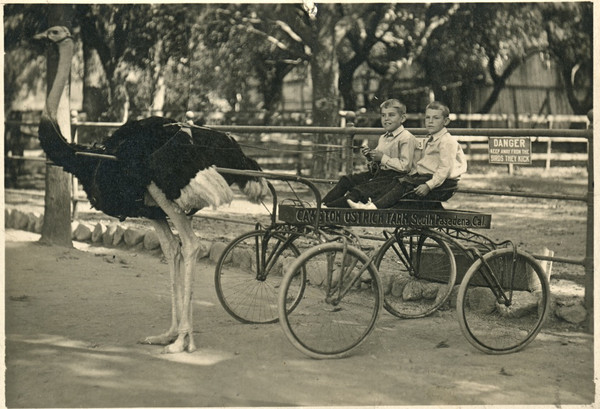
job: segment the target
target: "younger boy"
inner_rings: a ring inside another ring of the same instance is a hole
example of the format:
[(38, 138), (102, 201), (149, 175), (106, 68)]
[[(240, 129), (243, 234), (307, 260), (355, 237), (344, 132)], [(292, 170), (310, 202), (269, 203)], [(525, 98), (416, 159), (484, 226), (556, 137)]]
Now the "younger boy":
[(424, 149), (422, 158), (416, 162), (414, 170), (408, 176), (398, 179), (385, 195), (377, 197), (365, 204), (361, 203), (350, 202), (349, 205), (354, 208), (367, 209), (378, 209), (391, 207), (403, 198), (417, 198), (437, 200), (446, 200), (452, 195), (447, 192), (456, 188), (460, 176), (467, 171), (467, 163), (464, 153), (456, 138), (449, 133), (445, 126), (450, 122), (449, 115), (449, 108), (440, 102), (434, 101), (427, 106), (425, 112), (425, 124), (429, 137)]
[(388, 99), (380, 105), (381, 124), (387, 132), (379, 137), (377, 146), (374, 150), (364, 147), (360, 150), (369, 160), (369, 171), (343, 176), (334, 187), (323, 197), (323, 204), (328, 207), (349, 207), (349, 201), (356, 201), (361, 200), (366, 202), (371, 197), (376, 197), (388, 190), (395, 178), (406, 175), (411, 170), (416, 143), (414, 135), (404, 128), (402, 124), (406, 119), (406, 106), (396, 99)]

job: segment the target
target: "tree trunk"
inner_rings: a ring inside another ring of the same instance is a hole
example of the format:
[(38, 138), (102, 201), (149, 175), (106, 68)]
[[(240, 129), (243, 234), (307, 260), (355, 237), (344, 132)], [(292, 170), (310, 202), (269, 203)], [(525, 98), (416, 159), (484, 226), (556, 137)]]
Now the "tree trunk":
[(488, 61), (488, 69), (493, 81), (493, 89), (487, 100), (477, 112), (482, 114), (489, 113), (496, 102), (501, 92), (505, 87), (508, 80), (514, 71), (531, 56), (541, 51), (539, 50), (541, 49), (535, 48), (527, 51), (523, 57), (512, 59), (501, 75), (495, 74), (494, 59), (494, 54), (490, 55)]
[(584, 64), (579, 70), (584, 72), (585, 77), (588, 81), (590, 85), (583, 89), (583, 97), (576, 95), (576, 93), (573, 81), (573, 67), (558, 59), (559, 66), (561, 67), (561, 73), (565, 87), (566, 96), (575, 115), (585, 115), (593, 106), (593, 89), (594, 91), (593, 82), (594, 80), (592, 68)]
[(274, 70), (262, 69), (258, 70), (260, 80), (258, 86), (263, 96), (263, 107), (266, 111), (266, 114), (264, 118), (264, 125), (270, 124), (270, 118), (275, 114), (276, 106), (281, 100), (283, 85), (283, 81), (285, 77), (293, 69), (292, 65), (276, 62)]
[[(338, 126), (337, 122), (339, 107), (339, 100), (337, 87), (338, 81), (338, 63), (335, 46), (335, 28), (334, 13), (329, 9), (336, 6), (323, 4), (319, 9), (319, 13), (313, 24), (313, 40), (310, 45), (312, 52), (310, 64), (313, 93), (312, 109), (313, 125), (318, 126)], [(317, 134), (313, 151), (312, 176), (318, 178), (336, 178), (342, 166), (341, 149), (332, 148), (332, 144), (337, 146), (342, 138), (333, 135)]]
[(153, 83), (151, 87), (152, 91), (152, 98), (150, 111), (150, 115), (164, 116), (164, 109), (166, 93), (166, 88), (161, 60), (161, 56), (163, 51), (163, 44), (162, 40), (158, 40), (157, 44), (153, 48), (153, 59), (151, 67), (152, 71), (152, 79)]
[(71, 216), (71, 176), (59, 167), (52, 165), (47, 165), (45, 180), (46, 185), (44, 215), (44, 220), (42, 228), (40, 242), (42, 243), (68, 247), (72, 247)]
[[(72, 247), (71, 220), (71, 176), (60, 168), (53, 165), (46, 165), (44, 221), (41, 234), (40, 242), (50, 244), (67, 247)], [(65, 138), (70, 139), (69, 84), (63, 91), (58, 108), (57, 118), (59, 126)], [(50, 10), (48, 21), (49, 27), (60, 25), (66, 26), (71, 30), (72, 12), (72, 7), (65, 5), (58, 5)], [(47, 89), (50, 90), (57, 74), (58, 62), (58, 52), (56, 47), (53, 45), (48, 48), (47, 59)]]
[(129, 99), (126, 88), (122, 83), (122, 78), (113, 78), (109, 80), (111, 93), (108, 110), (106, 117), (108, 121), (124, 122), (127, 120), (129, 113)]
[(356, 104), (356, 94), (353, 88), (353, 79), (354, 73), (357, 69), (357, 65), (352, 61), (345, 64), (340, 64), (339, 75), (340, 75), (339, 82), (339, 90), (343, 100), (344, 104), (343, 109), (351, 111), (355, 111), (357, 107)]
[(91, 121), (97, 121), (101, 120), (102, 115), (107, 111), (109, 98), (109, 88), (100, 59), (96, 50), (91, 48), (83, 43), (84, 70), (83, 87), (83, 99), (82, 106), (83, 110), (86, 114), (86, 120)]

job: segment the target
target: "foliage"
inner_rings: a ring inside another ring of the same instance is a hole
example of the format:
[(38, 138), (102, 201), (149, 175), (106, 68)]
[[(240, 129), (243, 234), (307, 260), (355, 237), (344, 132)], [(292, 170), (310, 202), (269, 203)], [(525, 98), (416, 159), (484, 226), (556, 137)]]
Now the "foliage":
[(32, 40), (33, 36), (40, 31), (46, 14), (37, 6), (24, 4), (10, 4), (5, 6), (4, 33), (4, 49), (5, 53), (4, 76), (4, 102), (6, 109), (10, 110), (13, 102), (22, 89), (25, 93), (36, 90), (37, 82), (45, 68), (43, 64), (43, 44)]
[[(426, 73), (429, 83), (436, 95), (443, 95), (446, 88), (454, 84), (465, 89), (457, 106), (457, 111), (466, 112), (470, 91), (475, 85), (491, 80), (494, 88), (488, 100), (478, 111), (487, 113), (495, 102), (501, 89), (505, 86), (506, 81), (515, 69), (531, 54), (544, 49), (544, 39), (538, 7), (530, 3), (497, 3), (493, 4), (471, 3), (461, 3), (446, 23), (437, 28), (419, 60)], [(449, 6), (441, 5), (440, 8)]]
[(567, 3), (551, 3), (543, 4), (542, 11), (544, 28), (547, 35), (549, 51), (560, 63), (562, 76), (569, 101), (576, 114), (586, 114), (588, 110), (592, 108), (593, 100), (593, 62), (592, 58), (593, 24), (593, 2)]
[(212, 84), (217, 92), (227, 100), (231, 108), (244, 103), (271, 113), (279, 100), (284, 77), (296, 66), (302, 66), (310, 59), (301, 39), (288, 23), (296, 19), (295, 6), (279, 4), (226, 4), (209, 6), (198, 25), (198, 33), (201, 40), (202, 58), (195, 59), (202, 84)]
[[(148, 79), (156, 79), (152, 72), (165, 61), (161, 54), (162, 48), (158, 40), (166, 41), (179, 33), (175, 30), (178, 26), (164, 22), (165, 15), (161, 13), (162, 7), (148, 4), (137, 5), (125, 4), (113, 5), (99, 4), (76, 5), (77, 14), (81, 28), (81, 35), (84, 45), (97, 52), (107, 80), (110, 84), (107, 100), (109, 109), (107, 119), (121, 119), (124, 102), (129, 101), (133, 107), (150, 105), (156, 82)], [(144, 71), (150, 78), (138, 74)], [(165, 29), (172, 26), (172, 30)]]
[[(309, 73), (318, 81), (339, 80), (330, 87), (320, 84), (316, 91), (331, 94), (327, 102), (322, 94), (314, 108), (335, 110), (338, 91), (344, 109), (356, 109), (357, 94), (353, 86), (358, 75), (369, 71), (380, 83), (379, 91), (365, 90), (365, 103), (376, 107), (379, 100), (392, 96), (409, 95), (417, 87), (433, 90), (436, 95), (458, 95), (456, 103), (464, 108), (472, 88), (485, 81), (493, 82), (494, 90), (480, 111), (488, 111), (510, 74), (533, 52), (547, 52), (557, 60), (572, 108), (580, 114), (591, 108), (592, 58), (592, 3), (350, 3), (317, 4), (317, 19), (311, 19), (300, 4), (278, 3), (169, 4), (75, 4), (74, 36), (81, 44), (85, 55), (83, 69), (84, 82), (92, 83), (91, 55), (96, 55), (102, 77), (95, 86), (113, 112), (106, 112), (106, 118), (119, 119), (125, 102), (129, 102), (132, 110), (141, 113), (152, 107), (162, 82), (166, 91), (164, 110), (170, 112), (220, 110), (242, 111), (249, 107), (264, 110), (266, 123), (281, 99), (283, 79), (294, 69)], [(19, 89), (32, 89), (41, 72), (42, 45), (31, 41), (32, 36), (46, 27), (46, 16), (50, 5), (6, 4), (4, 9), (5, 49), (5, 106), (9, 107)], [(323, 72), (329, 59), (338, 65)], [(336, 55), (328, 54), (329, 41)]]

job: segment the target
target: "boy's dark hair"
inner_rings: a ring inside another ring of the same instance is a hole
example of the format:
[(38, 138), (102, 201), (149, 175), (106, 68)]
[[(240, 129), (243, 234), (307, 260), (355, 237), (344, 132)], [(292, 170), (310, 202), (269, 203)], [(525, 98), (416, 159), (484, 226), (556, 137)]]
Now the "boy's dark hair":
[(386, 108), (394, 108), (398, 109), (401, 115), (407, 114), (406, 113), (406, 106), (398, 100), (396, 99), (389, 99), (380, 104), (380, 110)]
[(450, 112), (449, 107), (445, 104), (441, 102), (437, 101), (433, 101), (426, 106), (425, 110), (429, 109), (440, 110), (441, 110), (444, 117), (449, 117)]

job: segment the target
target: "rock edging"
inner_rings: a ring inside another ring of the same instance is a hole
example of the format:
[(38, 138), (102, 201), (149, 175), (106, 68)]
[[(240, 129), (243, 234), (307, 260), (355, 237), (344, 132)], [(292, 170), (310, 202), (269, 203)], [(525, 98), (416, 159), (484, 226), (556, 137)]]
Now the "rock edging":
[[(150, 228), (124, 227), (117, 223), (106, 224), (101, 222), (93, 223), (82, 221), (73, 221), (71, 225), (72, 240), (108, 247), (131, 249), (138, 251), (146, 251), (162, 255), (159, 241), (156, 232)], [(41, 234), (44, 219), (43, 214), (36, 212), (24, 212), (18, 209), (11, 209), (5, 208), (5, 228), (9, 228)], [(225, 243), (200, 240), (205, 249), (201, 254), (208, 256), (209, 260), (216, 263), (225, 247)]]

